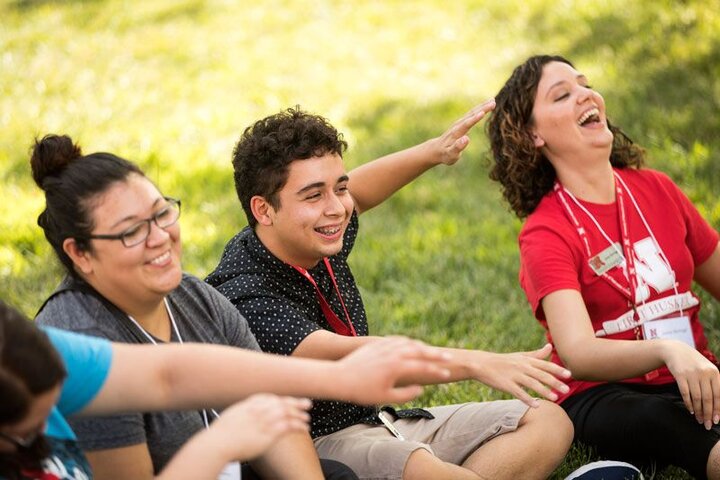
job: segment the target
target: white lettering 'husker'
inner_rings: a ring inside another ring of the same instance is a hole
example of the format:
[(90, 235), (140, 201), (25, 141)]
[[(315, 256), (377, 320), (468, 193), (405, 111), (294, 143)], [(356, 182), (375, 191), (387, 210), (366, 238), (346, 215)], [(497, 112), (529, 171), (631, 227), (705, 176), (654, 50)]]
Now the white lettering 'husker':
[(637, 312), (640, 319), (636, 322), (634, 319), (634, 312), (632, 309), (615, 319), (603, 322), (603, 329), (596, 331), (595, 334), (598, 337), (619, 333), (632, 329), (646, 322), (683, 310), (693, 307), (699, 304), (699, 300), (689, 292), (673, 295), (637, 306)]

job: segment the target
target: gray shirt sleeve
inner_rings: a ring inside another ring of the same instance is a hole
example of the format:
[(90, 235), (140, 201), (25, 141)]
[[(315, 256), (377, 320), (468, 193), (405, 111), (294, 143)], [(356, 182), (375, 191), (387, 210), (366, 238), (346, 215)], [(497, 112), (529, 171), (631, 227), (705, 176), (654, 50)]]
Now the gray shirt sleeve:
[[(80, 292), (70, 291), (62, 293), (50, 300), (36, 318), (38, 324), (50, 326), (120, 342), (127, 342), (115, 325), (117, 321), (107, 309), (96, 299)], [(77, 417), (69, 419), (69, 423), (77, 435), (80, 446), (83, 450), (98, 450), (122, 447), (146, 443), (143, 414), (128, 414), (103, 417)]]

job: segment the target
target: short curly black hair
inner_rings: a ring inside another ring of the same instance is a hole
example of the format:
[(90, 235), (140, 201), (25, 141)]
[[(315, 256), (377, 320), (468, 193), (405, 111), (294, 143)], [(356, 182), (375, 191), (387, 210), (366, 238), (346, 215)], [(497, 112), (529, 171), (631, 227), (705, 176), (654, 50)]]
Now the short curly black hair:
[(348, 145), (342, 135), (323, 117), (302, 111), (297, 105), (258, 121), (246, 129), (234, 148), (233, 155), (234, 178), (237, 195), (244, 210), (249, 224), (253, 229), (257, 223), (250, 208), (250, 201), (253, 196), (261, 196), (277, 209), (280, 205), (278, 194), (287, 181), (290, 162), (331, 154), (342, 156)]

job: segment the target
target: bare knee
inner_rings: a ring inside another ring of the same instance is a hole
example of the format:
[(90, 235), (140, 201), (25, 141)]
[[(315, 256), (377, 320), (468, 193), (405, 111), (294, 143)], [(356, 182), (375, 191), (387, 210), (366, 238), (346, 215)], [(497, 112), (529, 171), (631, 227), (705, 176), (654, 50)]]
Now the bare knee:
[(481, 477), (474, 472), (463, 467), (445, 462), (438, 458), (427, 450), (421, 448), (412, 452), (405, 465), (402, 476), (402, 480), (451, 480), (481, 480)]
[(571, 421), (562, 407), (554, 403), (542, 400), (541, 399), (539, 408), (530, 408), (522, 418), (519, 423), (518, 431), (525, 431), (529, 434), (539, 434), (552, 441), (543, 442), (546, 448), (559, 452), (563, 455), (567, 452), (572, 442), (574, 434), (574, 429)]
[(716, 480), (720, 479), (720, 441), (713, 446), (708, 457), (707, 466), (707, 475), (708, 479), (712, 480)]

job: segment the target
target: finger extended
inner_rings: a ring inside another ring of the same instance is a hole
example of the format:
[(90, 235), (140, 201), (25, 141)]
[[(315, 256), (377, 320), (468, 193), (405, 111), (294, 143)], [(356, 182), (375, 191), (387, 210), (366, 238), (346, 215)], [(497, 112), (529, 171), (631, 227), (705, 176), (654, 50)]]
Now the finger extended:
[(558, 395), (550, 388), (548, 388), (547, 384), (540, 381), (535, 378), (528, 376), (521, 383), (524, 388), (535, 392), (541, 396), (546, 399), (554, 402), (558, 399)]
[(528, 372), (528, 376), (548, 387), (554, 390), (565, 393), (569, 390), (569, 387), (560, 379), (556, 376), (544, 370), (536, 369)]
[(428, 383), (441, 382), (446, 381), (451, 375), (451, 371), (443, 364), (439, 364), (434, 361), (417, 360), (411, 359), (406, 359), (398, 369), (396, 373), (400, 377), (409, 377), (411, 378), (419, 376), (427, 380)]
[(395, 346), (391, 346), (388, 350), (399, 357), (407, 359), (414, 359), (430, 361), (444, 362), (448, 362), (452, 360), (452, 355), (448, 351), (438, 347), (434, 347), (415, 341), (409, 341)]
[(704, 426), (708, 430), (711, 428), (713, 420), (714, 404), (714, 398), (711, 380), (706, 377), (701, 383), (702, 412), (702, 418)]
[(544, 371), (553, 376), (563, 379), (567, 379), (571, 377), (571, 372), (567, 369), (561, 366), (549, 361), (539, 359), (535, 359), (530, 363), (533, 367)]
[(689, 386), (689, 390), (692, 407), (692, 410), (698, 422), (702, 423), (703, 406), (702, 403), (702, 389), (700, 383), (696, 380), (692, 381), (692, 380), (688, 382)]
[(677, 381), (678, 388), (680, 392), (684, 404), (689, 412), (689, 413), (694, 414), (694, 408), (692, 402), (688, 384), (685, 379), (681, 379)]
[(452, 137), (458, 137), (467, 134), (470, 129), (483, 119), (492, 108), (479, 108), (476, 110), (472, 110), (454, 124), (451, 130)]
[(485, 114), (491, 111), (495, 108), (496, 103), (494, 98), (491, 98), (475, 106), (470, 110), (468, 112), (464, 117), (471, 117), (480, 114), (480, 113)]
[(711, 381), (711, 386), (713, 393), (713, 414), (712, 423), (716, 425), (720, 422), (720, 375), (714, 375)]
[(303, 410), (309, 410), (312, 406), (312, 402), (309, 398), (296, 397), (292, 397), (286, 396), (280, 398), (288, 407), (295, 408)]
[(408, 385), (410, 386), (396, 387), (391, 389), (388, 396), (390, 403), (402, 403), (413, 400), (419, 396), (423, 391), (423, 387), (419, 385)]
[(535, 398), (530, 395), (518, 385), (515, 385), (514, 387), (507, 390), (507, 391), (527, 405), (532, 408), (539, 408), (539, 401)]
[(534, 357), (534, 358), (543, 359), (547, 358), (551, 354), (552, 350), (552, 346), (550, 343), (546, 343), (543, 347), (532, 351), (526, 352), (522, 352), (526, 355)]

